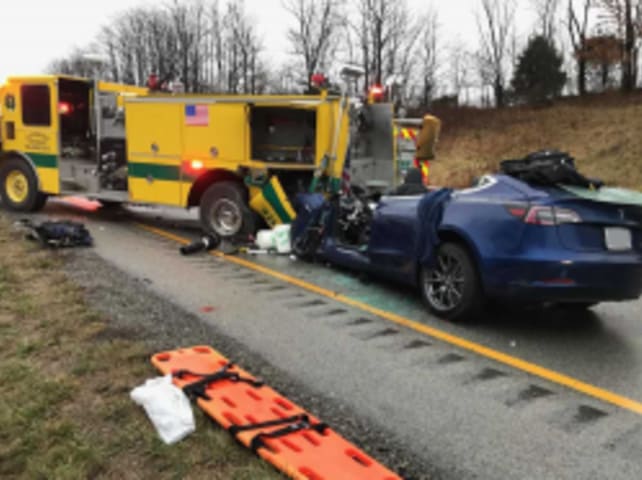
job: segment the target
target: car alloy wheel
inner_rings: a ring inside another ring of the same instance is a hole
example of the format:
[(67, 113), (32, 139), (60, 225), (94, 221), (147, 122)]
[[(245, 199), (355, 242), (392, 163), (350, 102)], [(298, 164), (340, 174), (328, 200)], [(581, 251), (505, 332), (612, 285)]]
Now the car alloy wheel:
[(463, 267), (460, 261), (455, 256), (445, 252), (440, 252), (436, 260), (435, 265), (424, 277), (423, 282), (423, 287), (425, 291), (425, 296), (431, 306), (438, 311), (448, 311), (456, 309), (461, 302), (464, 296), (464, 291), (465, 279)]
[(448, 242), (439, 246), (432, 265), (421, 267), (419, 279), (419, 284), (424, 303), (432, 313), (442, 318), (457, 321), (462, 321), (472, 319), (482, 310), (484, 299), (483, 288), (472, 256), (464, 245), (452, 242)]

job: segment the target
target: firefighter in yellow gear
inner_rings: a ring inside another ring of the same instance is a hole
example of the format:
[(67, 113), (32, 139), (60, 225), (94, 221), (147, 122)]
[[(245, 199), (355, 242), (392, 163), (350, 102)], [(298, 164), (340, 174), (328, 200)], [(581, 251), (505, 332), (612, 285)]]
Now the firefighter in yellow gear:
[(414, 167), (420, 170), (422, 175), (422, 180), (424, 185), (428, 185), (429, 177), (429, 171), (430, 167), (429, 162), (435, 158), (435, 149), (439, 136), (441, 128), (441, 121), (436, 117), (432, 115), (424, 115), (422, 122), (422, 127), (417, 137), (416, 146), (416, 151), (414, 161)]

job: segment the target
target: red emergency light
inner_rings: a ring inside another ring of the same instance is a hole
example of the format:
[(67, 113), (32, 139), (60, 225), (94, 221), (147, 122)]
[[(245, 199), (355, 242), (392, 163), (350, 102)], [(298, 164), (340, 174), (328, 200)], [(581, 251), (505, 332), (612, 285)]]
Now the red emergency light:
[(370, 87), (369, 91), (369, 95), (368, 95), (371, 102), (377, 102), (383, 100), (385, 92), (385, 91), (384, 87), (378, 84), (375, 84)]
[(316, 73), (311, 76), (310, 80), (311, 84), (317, 87), (322, 87), (326, 84), (327, 80), (327, 79), (324, 74), (320, 73)]
[(73, 109), (72, 104), (68, 102), (61, 101), (58, 106), (58, 110), (60, 115), (68, 115), (72, 113)]

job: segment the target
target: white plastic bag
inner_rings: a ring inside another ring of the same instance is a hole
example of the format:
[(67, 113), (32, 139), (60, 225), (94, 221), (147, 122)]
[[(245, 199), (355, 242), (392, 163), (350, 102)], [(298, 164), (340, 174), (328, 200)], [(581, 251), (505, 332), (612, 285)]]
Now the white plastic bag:
[(256, 244), (259, 249), (263, 250), (267, 250), (276, 248), (275, 241), (274, 232), (271, 230), (258, 230), (256, 238)]
[(283, 254), (289, 254), (291, 251), (291, 242), (290, 237), (291, 225), (287, 224), (277, 226), (273, 229), (274, 235), (276, 248), (278, 253)]
[(172, 374), (147, 380), (144, 384), (133, 389), (130, 393), (132, 400), (144, 408), (162, 440), (167, 444), (171, 444), (180, 441), (195, 430), (195, 423), (192, 409), (189, 400), (182, 390), (172, 384)]

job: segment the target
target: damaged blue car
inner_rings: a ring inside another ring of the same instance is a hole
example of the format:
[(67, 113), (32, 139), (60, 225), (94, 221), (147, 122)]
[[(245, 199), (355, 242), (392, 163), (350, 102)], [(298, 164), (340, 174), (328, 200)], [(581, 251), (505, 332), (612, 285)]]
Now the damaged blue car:
[(293, 247), (300, 257), (315, 257), (331, 263), (417, 288), (427, 308), (438, 317), (453, 320), (469, 319), (479, 313), (488, 299), (518, 301), (522, 303), (552, 303), (578, 308), (589, 308), (599, 302), (633, 300), (642, 294), (642, 194), (569, 181), (566, 185), (536, 177), (551, 173), (539, 166), (530, 177), (504, 173), (484, 176), (471, 188), (460, 190), (438, 189), (427, 193), (410, 195), (391, 192), (378, 198), (361, 195), (341, 195), (329, 200), (315, 194), (300, 195), (297, 204), (298, 217), (292, 227)]

